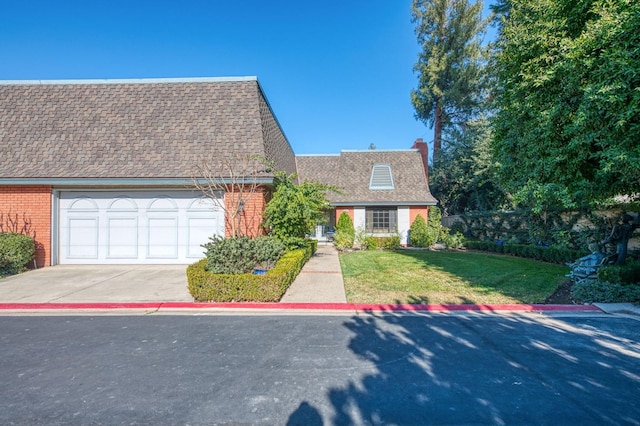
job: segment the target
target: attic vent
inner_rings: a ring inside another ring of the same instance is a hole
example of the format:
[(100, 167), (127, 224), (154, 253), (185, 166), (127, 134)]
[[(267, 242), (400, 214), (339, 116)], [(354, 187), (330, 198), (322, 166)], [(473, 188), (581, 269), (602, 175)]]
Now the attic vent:
[(371, 176), (369, 189), (374, 190), (394, 190), (394, 185), (390, 166), (385, 164), (378, 164), (373, 166)]

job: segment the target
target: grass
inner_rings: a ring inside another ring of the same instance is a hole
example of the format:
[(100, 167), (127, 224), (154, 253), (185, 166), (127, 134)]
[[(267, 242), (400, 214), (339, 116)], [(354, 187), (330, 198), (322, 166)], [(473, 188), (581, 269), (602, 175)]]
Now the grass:
[(470, 252), (401, 250), (397, 251), (359, 251), (340, 255), (347, 299), (351, 303), (395, 303), (466, 304), (541, 303), (556, 290), (567, 272), (567, 267), (508, 256)]

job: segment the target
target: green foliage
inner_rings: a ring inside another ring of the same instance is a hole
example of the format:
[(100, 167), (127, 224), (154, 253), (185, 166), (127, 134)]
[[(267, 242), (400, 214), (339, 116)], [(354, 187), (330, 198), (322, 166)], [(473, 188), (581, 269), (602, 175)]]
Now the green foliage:
[(363, 239), (362, 238), (361, 249), (364, 250), (374, 250), (378, 249), (378, 239), (375, 237), (371, 235), (365, 235)]
[(341, 251), (351, 249), (354, 243), (354, 235), (345, 232), (341, 232), (337, 231), (334, 237), (334, 244), (337, 249)]
[(633, 194), (640, 185), (640, 119), (640, 31), (640, 2), (628, 0), (615, 1), (597, 0), (578, 2), (574, 0), (545, 0), (529, 1), (511, 0), (506, 3), (497, 45), (496, 63), (497, 79), (494, 153), (500, 165), (499, 176), (508, 189), (516, 194), (519, 201), (532, 200), (540, 211), (556, 202), (566, 205), (582, 205), (595, 202), (619, 194)]
[(277, 239), (272, 237), (257, 237), (253, 239), (247, 236), (238, 236), (227, 238), (222, 238), (218, 236), (210, 238), (211, 241), (203, 245), (206, 250), (206, 269), (212, 273), (227, 274), (242, 274), (251, 272), (258, 265), (269, 265), (273, 263), (285, 252), (285, 245)]
[(427, 247), (432, 244), (429, 244), (429, 233), (426, 222), (422, 215), (418, 214), (414, 220), (410, 227), (410, 242), (411, 246), (416, 247)]
[(0, 276), (16, 274), (25, 270), (27, 265), (33, 258), (35, 254), (35, 243), (32, 237), (21, 234), (12, 233), (0, 233)]
[(342, 212), (338, 219), (336, 226), (336, 231), (334, 237), (334, 244), (338, 250), (343, 250), (352, 248), (356, 238), (356, 232), (351, 218), (347, 212)]
[(340, 231), (352, 234), (355, 234), (355, 229), (351, 218), (348, 213), (343, 211), (339, 217), (336, 226), (336, 232)]
[(478, 1), (472, 4), (467, 0), (414, 0), (412, 6), (412, 16), (421, 50), (414, 68), (419, 74), (418, 88), (411, 93), (412, 101), (418, 118), (434, 129), (434, 159), (440, 155), (442, 131), (451, 124), (461, 124), (475, 114), (480, 103), (483, 51), (481, 39), (487, 23), (482, 20), (482, 3)]
[(397, 250), (401, 248), (401, 240), (400, 235), (393, 235), (391, 236), (383, 237), (383, 242), (382, 247), (386, 250)]
[(191, 295), (197, 302), (242, 302), (246, 301), (259, 302), (275, 302), (279, 301), (313, 253), (313, 245), (309, 245), (305, 248), (285, 253), (265, 275), (243, 274), (219, 274), (213, 273), (206, 268), (207, 259), (203, 259), (187, 267), (188, 288)]
[(572, 287), (572, 294), (573, 298), (584, 303), (594, 303), (598, 302), (603, 303), (640, 303), (640, 284), (633, 284), (627, 285), (615, 283), (602, 282), (598, 280), (584, 280), (586, 281), (574, 283)]
[(471, 240), (465, 240), (464, 245), (467, 249), (493, 252), (552, 263), (563, 264), (573, 261), (587, 254), (583, 251), (574, 250), (565, 248), (549, 247), (544, 247), (522, 244), (498, 244), (495, 242)]
[(270, 230), (270, 234), (282, 240), (294, 237), (303, 238), (312, 231), (314, 227), (324, 219), (324, 213), (330, 206), (325, 194), (329, 190), (335, 190), (331, 186), (319, 183), (306, 181), (300, 184), (295, 184), (295, 175), (288, 175), (283, 172), (276, 172), (274, 181), (275, 185), (275, 191), (264, 212), (264, 218), (263, 226)]
[(505, 190), (497, 183), (496, 172), (497, 165), (492, 155), (490, 145), (492, 138), (488, 119), (480, 118), (467, 123), (463, 131), (455, 129), (447, 133), (445, 146), (442, 150), (441, 155), (436, 158), (430, 170), (429, 179), (430, 187), (432, 192), (448, 216), (473, 211), (485, 211), (512, 207)]
[(429, 208), (428, 214), (427, 233), (427, 246), (430, 246), (441, 240), (442, 227), (441, 222), (441, 213), (438, 207), (433, 206)]
[(620, 284), (640, 284), (640, 260), (627, 260), (626, 264), (621, 266), (612, 265), (603, 267), (598, 270), (597, 275), (599, 281)]
[(441, 230), (441, 241), (445, 244), (447, 248), (452, 249), (459, 249), (464, 247), (464, 241), (465, 241), (464, 237), (461, 233), (457, 232), (451, 232), (450, 228), (443, 227)]

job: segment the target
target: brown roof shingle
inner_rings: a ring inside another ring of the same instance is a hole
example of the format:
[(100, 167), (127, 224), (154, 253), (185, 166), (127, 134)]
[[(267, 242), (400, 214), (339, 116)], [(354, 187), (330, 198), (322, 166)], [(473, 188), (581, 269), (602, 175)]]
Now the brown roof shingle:
[(262, 155), (276, 162), (277, 167), (290, 173), (295, 172), (295, 156), (255, 78), (206, 79), (93, 82), (22, 82), (0, 84), (0, 178), (110, 178), (121, 179), (140, 178), (153, 179), (190, 178), (196, 175), (196, 168), (205, 158), (213, 165), (251, 154)]
[[(333, 204), (342, 205), (351, 204), (355, 205), (390, 204), (431, 205), (437, 202), (430, 192), (421, 156), (417, 149), (409, 150), (378, 150), (356, 151), (342, 151), (340, 155), (296, 155), (298, 174), (301, 181), (307, 180), (320, 182), (336, 186), (341, 189), (342, 194), (328, 192), (327, 197)], [(369, 188), (372, 169), (375, 164), (385, 164), (390, 166), (394, 185), (394, 190), (373, 190)]]

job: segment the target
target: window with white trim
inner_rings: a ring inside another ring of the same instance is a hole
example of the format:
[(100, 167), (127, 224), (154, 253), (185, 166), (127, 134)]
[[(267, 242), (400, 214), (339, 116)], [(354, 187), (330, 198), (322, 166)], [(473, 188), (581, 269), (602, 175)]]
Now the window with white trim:
[(385, 234), (397, 232), (397, 208), (383, 207), (371, 207), (366, 209), (366, 230), (368, 233), (379, 234)]

